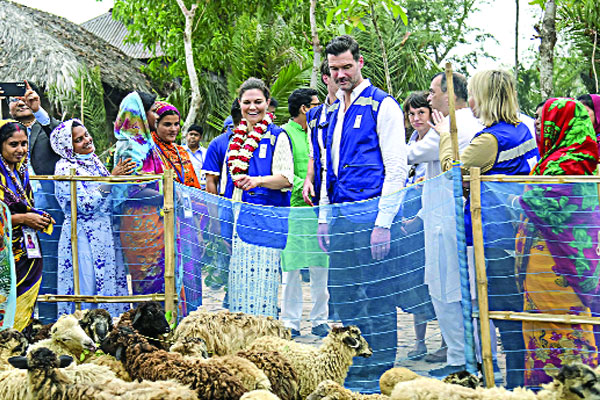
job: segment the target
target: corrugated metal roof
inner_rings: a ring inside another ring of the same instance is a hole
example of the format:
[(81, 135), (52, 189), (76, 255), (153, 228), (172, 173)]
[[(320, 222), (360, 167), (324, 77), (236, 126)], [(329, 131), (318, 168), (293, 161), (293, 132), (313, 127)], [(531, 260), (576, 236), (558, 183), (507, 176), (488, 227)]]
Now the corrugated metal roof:
[(140, 59), (145, 59), (164, 55), (161, 50), (157, 45), (156, 54), (152, 54), (150, 51), (146, 50), (141, 43), (135, 44), (123, 43), (128, 32), (126, 27), (123, 23), (112, 18), (112, 12), (108, 12), (81, 24), (81, 26), (90, 32), (103, 39), (112, 45), (118, 48), (126, 54), (133, 58)]

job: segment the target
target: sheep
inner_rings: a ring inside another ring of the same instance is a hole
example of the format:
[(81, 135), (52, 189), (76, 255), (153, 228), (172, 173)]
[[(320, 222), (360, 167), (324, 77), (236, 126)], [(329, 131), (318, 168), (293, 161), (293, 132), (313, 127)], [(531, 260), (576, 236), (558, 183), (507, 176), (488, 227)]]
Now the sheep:
[(278, 396), (267, 390), (254, 390), (244, 394), (240, 399), (241, 400), (280, 400)]
[(388, 370), (382, 374), (379, 381), (380, 389), (381, 393), (387, 396), (390, 396), (394, 388), (397, 383), (402, 382), (410, 381), (421, 377), (417, 374), (409, 369), (402, 367), (396, 367)]
[(52, 351), (46, 348), (38, 348), (30, 353), (28, 358), (22, 357), (15, 357), (10, 360), (16, 367), (28, 369), (29, 396), (27, 398), (39, 400), (52, 399), (135, 399), (146, 400), (150, 399), (189, 400), (196, 398), (196, 393), (190, 389), (174, 382), (154, 382), (126, 383), (115, 380), (103, 385), (93, 384), (83, 384), (75, 383), (69, 376), (59, 369), (69, 364), (73, 359), (69, 356), (57, 357)]
[(233, 354), (247, 347), (257, 338), (263, 336), (275, 336), (285, 339), (291, 339), (291, 332), (278, 320), (271, 317), (255, 316), (242, 313), (233, 313), (226, 311), (210, 312), (202, 308), (192, 312), (181, 321), (175, 331), (173, 339), (177, 342), (185, 338), (198, 337), (206, 341), (209, 353), (221, 356), (228, 354)]
[(298, 398), (299, 386), (299, 377), (291, 363), (279, 353), (275, 351), (251, 350), (246, 350), (236, 353), (236, 355), (249, 360), (267, 375), (271, 384), (271, 392), (278, 396), (281, 400), (295, 400)]
[(350, 390), (346, 389), (341, 385), (331, 380), (326, 380), (321, 382), (313, 392), (308, 396), (307, 400), (389, 400), (389, 396), (378, 394), (373, 394), (365, 395), (353, 392)]
[(461, 386), (474, 389), (478, 387), (482, 386), (482, 382), (480, 378), (470, 373), (465, 370), (453, 373), (445, 377), (442, 381), (445, 383), (455, 384)]
[(182, 354), (187, 359), (193, 359), (204, 360), (208, 364), (221, 365), (227, 368), (237, 376), (248, 391), (263, 389), (267, 390), (271, 390), (271, 384), (266, 374), (250, 361), (244, 358), (238, 357), (234, 355), (218, 356), (209, 358), (206, 349), (206, 344), (204, 340), (200, 338), (185, 338), (184, 340), (174, 344), (170, 349), (171, 352), (176, 352)]
[(93, 341), (97, 344), (99, 344), (113, 328), (112, 318), (107, 310), (103, 309), (92, 309), (81, 312), (81, 317), (75, 313), (76, 318), (78, 318), (80, 326)]
[(133, 379), (145, 379), (153, 381), (172, 379), (184, 384), (188, 384), (191, 388), (197, 391), (199, 398), (208, 398), (216, 400), (223, 399), (238, 399), (246, 391), (239, 379), (232, 375), (230, 371), (221, 366), (208, 365), (201, 361), (186, 360), (181, 354), (173, 353), (158, 349), (128, 326), (117, 326), (102, 344), (102, 349), (122, 361), (125, 367)]
[(54, 325), (51, 330), (51, 338), (37, 342), (30, 346), (29, 352), (37, 348), (46, 347), (60, 355), (68, 355), (79, 361), (82, 353), (86, 350), (93, 352), (96, 350), (94, 343), (83, 330), (79, 324), (79, 322), (73, 315), (62, 315)]
[(392, 400), (447, 400), (461, 399), (484, 400), (573, 400), (585, 399), (600, 400), (600, 379), (594, 370), (588, 366), (582, 364), (564, 365), (551, 383), (542, 385), (542, 390), (537, 393), (524, 388), (517, 388), (512, 391), (497, 387), (487, 389), (479, 387), (474, 389), (447, 383), (429, 378), (419, 378), (412, 380), (398, 383), (394, 388), (391, 395)]
[(117, 326), (131, 326), (141, 334), (150, 338), (150, 343), (155, 346), (161, 349), (168, 350), (168, 346), (162, 341), (171, 331), (168, 321), (166, 319), (166, 315), (164, 310), (160, 303), (155, 301), (151, 301), (142, 303), (132, 310), (127, 311), (120, 316)]
[(264, 337), (256, 339), (249, 348), (253, 350), (277, 350), (288, 359), (300, 377), (300, 388), (299, 393), (302, 398), (306, 398), (309, 394), (313, 392), (321, 381), (329, 379), (338, 383), (343, 384), (354, 356), (370, 357), (372, 353), (370, 346), (362, 336), (359, 328), (355, 326), (347, 327), (334, 327), (323, 341), (322, 345), (318, 348), (310, 345), (302, 344), (276, 337)]
[(15, 356), (24, 355), (29, 343), (22, 333), (14, 329), (7, 329), (0, 332), (0, 371), (12, 368), (8, 362), (8, 358)]

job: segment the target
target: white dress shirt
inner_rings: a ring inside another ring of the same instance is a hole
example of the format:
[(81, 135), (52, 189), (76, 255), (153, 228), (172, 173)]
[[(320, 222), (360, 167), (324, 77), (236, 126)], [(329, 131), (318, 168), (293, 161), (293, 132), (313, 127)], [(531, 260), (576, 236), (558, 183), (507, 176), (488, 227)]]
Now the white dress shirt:
[[(404, 187), (408, 170), (407, 159), (407, 148), (406, 144), (403, 112), (397, 102), (391, 97), (387, 97), (381, 103), (378, 111), (376, 132), (378, 137), (385, 173), (381, 198), (379, 202), (379, 211), (375, 223), (378, 227), (390, 228), (393, 220), (398, 212), (400, 205), (399, 197), (392, 195)], [(327, 150), (331, 152), (332, 166), (337, 176), (340, 156), (340, 146), (346, 109), (344, 91), (340, 89), (337, 93), (337, 97), (340, 102), (335, 128), (333, 133), (331, 149)], [(364, 79), (351, 93), (351, 105), (367, 87), (371, 86), (370, 80)], [(329, 220), (328, 207), (321, 207), (319, 215), (319, 222), (325, 222)], [(320, 205), (329, 204), (329, 199), (326, 191), (321, 191)], [(326, 179), (325, 173), (322, 180)]]

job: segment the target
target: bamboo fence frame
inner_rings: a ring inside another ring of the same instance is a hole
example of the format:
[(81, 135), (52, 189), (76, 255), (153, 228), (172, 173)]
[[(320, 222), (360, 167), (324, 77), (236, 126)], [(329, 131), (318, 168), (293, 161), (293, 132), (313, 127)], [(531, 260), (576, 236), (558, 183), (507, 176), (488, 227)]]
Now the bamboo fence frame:
[(455, 113), (456, 109), (455, 104), (455, 95), (453, 83), (453, 74), (452, 65), (449, 61), (445, 65), (445, 73), (447, 86), (448, 100), (449, 111), (450, 125), (450, 133), (451, 137), (453, 154), (453, 158), (455, 162), (459, 162), (460, 158), (458, 142), (458, 137), (456, 119)]
[[(76, 176), (73, 168), (70, 175), (55, 176), (41, 175), (30, 176), (32, 180), (70, 181), (71, 217), (71, 238), (73, 263), (74, 295), (46, 294), (37, 296), (37, 301), (44, 302), (75, 302), (77, 309), (81, 309), (81, 302), (92, 303), (125, 303), (155, 301), (165, 301), (165, 311), (175, 313), (177, 308), (176, 304), (177, 300), (175, 284), (175, 219), (174, 188), (173, 182), (174, 176), (173, 170), (166, 170), (163, 175), (123, 176), (110, 176), (106, 177), (90, 176)], [(91, 181), (109, 183), (141, 183), (162, 180), (164, 191), (164, 210), (165, 270), (165, 293), (158, 293), (142, 295), (114, 296), (80, 295), (77, 235), (77, 181)]]
[(470, 168), (470, 175), (463, 178), (470, 181), (470, 188), (472, 221), (475, 258), (475, 266), (477, 277), (477, 286), (479, 309), (479, 315), (473, 315), (480, 319), (483, 366), (484, 376), (488, 387), (494, 386), (494, 381), (491, 354), (491, 337), (488, 320), (493, 319), (517, 321), (526, 321), (549, 322), (563, 324), (585, 324), (600, 325), (600, 317), (587, 317), (564, 314), (534, 313), (506, 311), (489, 311), (488, 296), (488, 284), (485, 261), (483, 231), (481, 209), (481, 182), (510, 182), (528, 184), (536, 184), (593, 183), (600, 184), (600, 176), (568, 176), (490, 175), (480, 176), (480, 168)]

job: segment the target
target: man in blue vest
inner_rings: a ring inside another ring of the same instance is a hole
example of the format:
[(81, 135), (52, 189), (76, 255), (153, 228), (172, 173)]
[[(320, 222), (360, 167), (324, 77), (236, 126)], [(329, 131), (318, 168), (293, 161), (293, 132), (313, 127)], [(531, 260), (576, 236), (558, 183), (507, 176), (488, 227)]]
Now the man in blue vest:
[[(326, 190), (321, 192), (318, 235), (323, 247), (328, 248), (330, 255), (329, 291), (336, 311), (344, 325), (357, 325), (374, 351), (371, 359), (355, 359), (346, 380), (346, 387), (363, 392), (377, 392), (379, 375), (394, 365), (397, 343), (396, 299), (398, 288), (394, 259), (397, 255), (397, 247), (391, 245), (392, 231), (400, 230), (400, 225), (393, 223), (399, 208), (398, 196), (394, 196), (404, 185), (408, 173), (403, 112), (395, 99), (362, 77), (363, 60), (357, 43), (350, 35), (335, 37), (327, 46), (326, 51), (331, 77), (339, 87), (336, 101), (329, 109), (330, 114), (326, 140)], [(314, 157), (315, 171), (321, 170), (319, 157)]]

